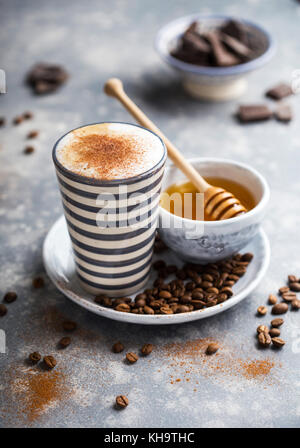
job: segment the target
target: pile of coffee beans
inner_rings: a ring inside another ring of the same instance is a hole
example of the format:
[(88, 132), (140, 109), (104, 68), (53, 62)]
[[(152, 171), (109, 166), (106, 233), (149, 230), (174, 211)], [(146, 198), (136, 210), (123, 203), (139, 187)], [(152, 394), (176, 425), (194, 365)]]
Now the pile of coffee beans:
[[(289, 275), (288, 277), (287, 286), (283, 286), (279, 288), (278, 293), (279, 297), (282, 299), (280, 303), (274, 294), (270, 294), (268, 298), (268, 304), (272, 306), (271, 313), (274, 315), (281, 315), (286, 313), (289, 309), (290, 304), (290, 309), (296, 311), (300, 309), (300, 301), (297, 297), (296, 292), (300, 292), (300, 278), (294, 275)], [(268, 347), (272, 344), (279, 349), (285, 345), (285, 341), (279, 337), (281, 334), (280, 328), (285, 321), (281, 318), (276, 318), (271, 321), (271, 329), (265, 325), (259, 325), (257, 328), (257, 336), (259, 345), (263, 347)], [(257, 308), (257, 314), (262, 316), (267, 314), (268, 310), (266, 306), (262, 305)]]
[[(254, 255), (248, 252), (243, 255), (237, 254), (230, 258), (219, 262), (205, 265), (187, 263), (181, 269), (174, 265), (168, 265), (162, 260), (157, 261), (153, 264), (153, 268), (157, 271), (157, 278), (154, 283), (152, 288), (146, 290), (142, 293), (137, 295), (133, 301), (130, 297), (126, 297), (113, 299), (105, 295), (97, 295), (94, 300), (98, 304), (107, 307), (112, 308), (116, 311), (121, 312), (152, 315), (159, 314), (171, 314), (191, 312), (214, 306), (224, 302), (233, 296), (232, 286), (246, 273), (247, 267)], [(171, 276), (176, 277), (168, 281), (166, 280)]]

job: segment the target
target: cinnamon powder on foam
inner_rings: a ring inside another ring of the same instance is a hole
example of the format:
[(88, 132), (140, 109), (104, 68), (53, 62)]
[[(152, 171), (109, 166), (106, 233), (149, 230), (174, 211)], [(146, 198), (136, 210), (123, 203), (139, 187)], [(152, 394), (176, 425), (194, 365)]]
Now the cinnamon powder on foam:
[[(263, 359), (245, 359), (238, 357), (236, 353), (214, 340), (209, 338), (198, 339), (181, 343), (174, 343), (166, 344), (162, 349), (163, 357), (169, 360), (168, 367), (171, 371), (170, 380), (171, 385), (184, 381), (188, 382), (192, 381), (199, 385), (200, 378), (203, 377), (219, 381), (224, 379), (240, 377), (249, 380), (263, 381), (271, 385), (277, 382), (272, 371), (275, 367), (281, 367), (281, 364), (277, 364), (273, 359), (268, 357)], [(220, 349), (216, 354), (209, 356), (205, 353), (208, 344), (214, 342), (219, 343)], [(199, 379), (195, 381), (195, 377)]]

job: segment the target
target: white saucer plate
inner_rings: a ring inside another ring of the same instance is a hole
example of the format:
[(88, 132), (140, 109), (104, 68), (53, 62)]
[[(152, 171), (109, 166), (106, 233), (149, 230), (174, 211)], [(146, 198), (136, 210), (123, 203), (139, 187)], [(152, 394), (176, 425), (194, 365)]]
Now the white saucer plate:
[[(54, 224), (49, 231), (45, 239), (43, 249), (43, 258), (46, 271), (48, 275), (55, 285), (62, 293), (80, 306), (94, 313), (114, 320), (146, 325), (173, 324), (183, 323), (209, 317), (222, 312), (234, 306), (248, 296), (257, 286), (264, 276), (268, 267), (270, 259), (270, 248), (269, 241), (264, 231), (261, 229), (252, 242), (245, 247), (242, 253), (249, 252), (253, 253), (254, 257), (248, 268), (246, 273), (237, 283), (233, 288), (234, 293), (233, 297), (221, 304), (201, 310), (186, 313), (170, 315), (140, 315), (120, 312), (100, 306), (93, 301), (94, 296), (85, 291), (80, 284), (75, 271), (75, 265), (72, 252), (71, 244), (64, 216), (61, 216)], [(169, 250), (154, 258), (164, 259), (167, 264), (175, 264), (180, 267), (183, 263), (174, 252)], [(145, 287), (151, 287), (155, 278), (155, 272), (150, 275), (149, 284)], [(138, 291), (135, 295), (143, 291)]]

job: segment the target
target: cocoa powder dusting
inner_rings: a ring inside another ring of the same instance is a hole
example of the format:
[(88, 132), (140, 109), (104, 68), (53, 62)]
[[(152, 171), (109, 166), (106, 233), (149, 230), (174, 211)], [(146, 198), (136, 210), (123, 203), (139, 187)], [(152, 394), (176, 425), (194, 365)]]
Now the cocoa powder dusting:
[(72, 394), (72, 390), (67, 382), (67, 378), (64, 372), (58, 369), (54, 371), (45, 371), (34, 368), (27, 368), (23, 366), (10, 367), (6, 374), (8, 381), (8, 388), (6, 392), (8, 395), (8, 400), (6, 400), (6, 408), (1, 411), (4, 420), (6, 415), (9, 421), (6, 421), (7, 426), (22, 422), (31, 423), (40, 418), (47, 411), (49, 407), (58, 405), (68, 399)]
[[(174, 384), (178, 383), (182, 380), (191, 381), (198, 385), (198, 382), (194, 380), (203, 377), (217, 381), (223, 381), (231, 378), (242, 377), (246, 380), (253, 380), (266, 382), (269, 385), (278, 384), (278, 380), (273, 369), (281, 367), (281, 364), (275, 362), (275, 360), (269, 357), (262, 359), (244, 359), (238, 356), (238, 350), (235, 350), (232, 344), (228, 347), (221, 343), (210, 338), (205, 338), (185, 342), (166, 344), (162, 349), (162, 355), (169, 360), (167, 367), (171, 370), (170, 383)], [(212, 343), (217, 343), (220, 347), (219, 351), (212, 356), (206, 355), (206, 347)]]

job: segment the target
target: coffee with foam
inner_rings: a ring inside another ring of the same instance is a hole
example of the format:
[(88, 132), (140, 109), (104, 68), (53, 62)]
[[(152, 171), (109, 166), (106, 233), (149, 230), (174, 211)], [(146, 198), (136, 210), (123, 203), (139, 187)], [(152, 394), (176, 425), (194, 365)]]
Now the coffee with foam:
[(65, 168), (74, 173), (95, 179), (104, 180), (127, 179), (144, 173), (152, 168), (159, 163), (163, 156), (164, 152), (164, 148), (162, 142), (156, 135), (149, 131), (134, 125), (118, 123), (102, 123), (86, 126), (72, 131), (62, 138), (59, 142), (56, 149), (56, 156), (58, 160)]

